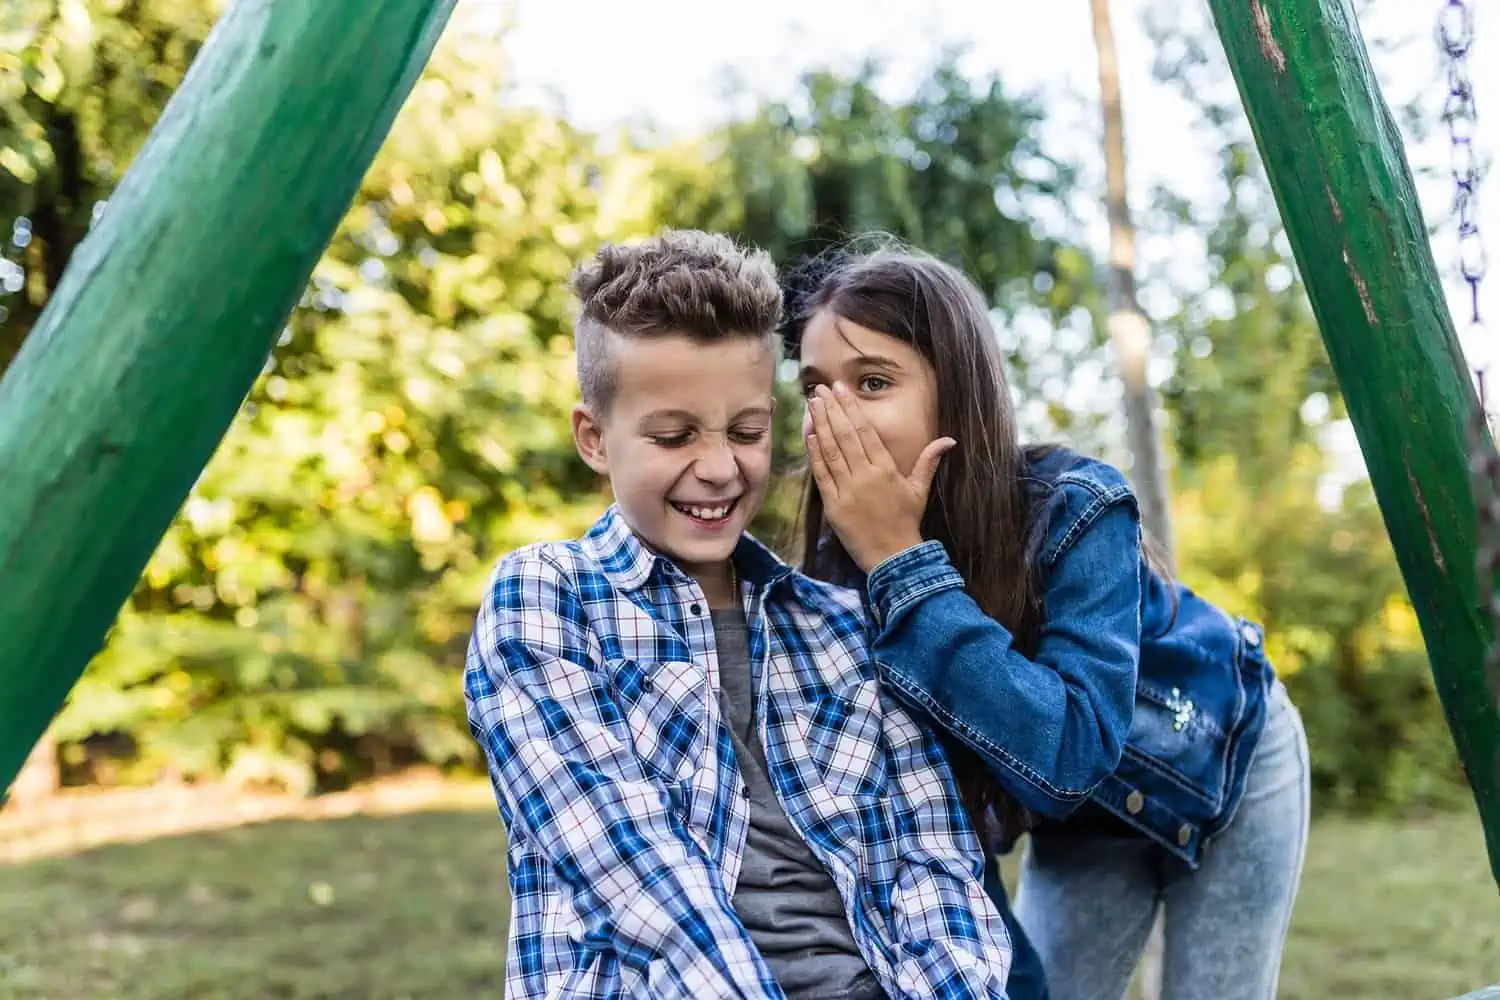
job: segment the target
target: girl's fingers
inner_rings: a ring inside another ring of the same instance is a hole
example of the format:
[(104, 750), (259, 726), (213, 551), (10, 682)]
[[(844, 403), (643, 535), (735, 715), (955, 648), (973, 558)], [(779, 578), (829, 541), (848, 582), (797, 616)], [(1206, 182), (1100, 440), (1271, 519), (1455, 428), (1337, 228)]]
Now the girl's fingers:
[(956, 440), (950, 437), (943, 437), (927, 445), (919, 456), (909, 480), (924, 506), (931, 492), (933, 482), (943, 455), (956, 446)]
[(853, 428), (864, 453), (872, 464), (878, 467), (889, 469), (895, 469), (894, 462), (875, 428), (868, 419), (854, 394), (841, 383), (836, 383), (834, 392), (837, 400)]
[(815, 432), (806, 436), (806, 449), (814, 481), (826, 504), (837, 498), (837, 486), (824, 456), (818, 435)]
[(814, 434), (820, 446), (822, 459), (831, 478), (836, 482), (842, 481), (848, 477), (850, 470), (849, 460), (840, 445), (830, 422), (828, 401), (821, 395), (822, 389), (819, 394), (813, 397), (809, 402)]
[(839, 397), (825, 387), (819, 387), (818, 393), (824, 402), (828, 424), (831, 429), (832, 437), (842, 452), (845, 460), (851, 466), (857, 462), (866, 464), (870, 461), (854, 425), (850, 419)]

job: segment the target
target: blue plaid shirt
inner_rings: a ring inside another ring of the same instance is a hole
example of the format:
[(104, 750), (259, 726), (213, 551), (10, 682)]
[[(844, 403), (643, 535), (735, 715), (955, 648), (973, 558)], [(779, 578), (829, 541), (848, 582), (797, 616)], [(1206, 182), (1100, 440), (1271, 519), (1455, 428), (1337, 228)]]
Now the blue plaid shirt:
[[(702, 590), (669, 561), (646, 550), (612, 507), (582, 540), (526, 546), (503, 559), (494, 573), (471, 640), (465, 675), (470, 728), (486, 753), (508, 839), (512, 916), (505, 996), (511, 998), (712, 1000), (785, 996), (731, 905), (747, 838), (748, 794), (722, 713), (712, 620)], [(982, 854), (938, 741), (881, 691), (866, 645), (866, 626), (858, 594), (811, 581), (746, 535), (736, 551), (758, 695), (756, 713), (773, 783), (787, 814), (838, 886), (860, 953), (892, 998), (1004, 999), (1011, 952), (1009, 935), (981, 884)]]

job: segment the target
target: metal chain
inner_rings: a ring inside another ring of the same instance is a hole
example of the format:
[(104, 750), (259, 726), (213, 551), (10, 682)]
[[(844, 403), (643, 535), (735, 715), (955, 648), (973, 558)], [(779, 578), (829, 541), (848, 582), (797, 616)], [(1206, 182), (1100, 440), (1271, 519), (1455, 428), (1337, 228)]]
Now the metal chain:
[[(1454, 186), (1454, 212), (1457, 220), (1458, 270), (1468, 289), (1468, 332), (1475, 344), (1484, 330), (1480, 304), (1480, 289), (1487, 270), (1487, 257), (1479, 226), (1478, 190), (1482, 172), (1474, 142), (1478, 113), (1468, 60), (1477, 37), (1475, 9), (1471, 0), (1445, 0), (1438, 17), (1437, 38), (1446, 61), (1448, 92), (1442, 113), (1450, 137), (1450, 167)], [(1491, 622), (1492, 638), (1485, 664), (1491, 693), (1500, 707), (1500, 596), (1493, 583), (1500, 566), (1500, 456), (1488, 439), (1487, 366), (1481, 364), (1476, 372), (1479, 400), (1470, 428), (1470, 470), (1477, 514), (1476, 554), (1479, 594)]]
[(1473, 142), (1477, 117), (1474, 90), (1469, 69), (1469, 57), (1476, 38), (1475, 10), (1468, 0), (1445, 0), (1438, 23), (1438, 38), (1447, 60), (1448, 93), (1442, 115), (1450, 135), (1450, 167), (1455, 186), (1454, 208), (1458, 221), (1459, 274), (1469, 286), (1471, 325), (1481, 324), (1479, 289), (1487, 268), (1487, 257), (1479, 229), (1478, 188), (1481, 175), (1478, 156)]
[[(15, 219), (8, 234), (0, 232), (0, 323), (4, 323), (9, 317), (10, 310), (5, 301), (7, 297), (22, 292), (25, 282), (24, 253), (32, 238), (30, 219), (23, 216)], [(23, 260), (12, 260), (13, 255)]]

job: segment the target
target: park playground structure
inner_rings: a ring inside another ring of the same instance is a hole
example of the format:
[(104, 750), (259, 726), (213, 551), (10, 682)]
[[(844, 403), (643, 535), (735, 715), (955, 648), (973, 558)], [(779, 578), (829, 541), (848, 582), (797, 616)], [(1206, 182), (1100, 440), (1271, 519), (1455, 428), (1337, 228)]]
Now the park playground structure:
[[(7, 787), (96, 652), (159, 541), (234, 418), (447, 21), (456, 0), (388, 0), (378, 5), (237, 0), (229, 5), (0, 385), (0, 573), (0, 791)], [(1350, 0), (1208, 0), (1337, 378), (1420, 626), (1443, 710), (1478, 807), (1493, 873), (1500, 885), (1500, 661), (1495, 644), (1495, 575), (1500, 563), (1500, 462), (1449, 311), (1398, 128), (1380, 92)], [(1466, 165), (1454, 172), (1461, 194), (1471, 198), (1480, 172), (1472, 146), (1473, 88), (1459, 80), (1449, 127)], [(1473, 0), (1438, 0), (1448, 55), (1463, 55), (1473, 37)], [(1466, 256), (1463, 276), (1477, 288), (1482, 261)], [(1471, 218), (1461, 211), (1461, 240), (1478, 245)]]

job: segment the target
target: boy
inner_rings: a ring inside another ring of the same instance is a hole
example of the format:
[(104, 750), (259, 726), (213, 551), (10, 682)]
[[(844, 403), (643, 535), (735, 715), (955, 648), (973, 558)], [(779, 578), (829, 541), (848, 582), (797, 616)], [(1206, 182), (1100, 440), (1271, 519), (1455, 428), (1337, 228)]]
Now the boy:
[(610, 479), (616, 502), (581, 540), (528, 546), (506, 557), (495, 571), (470, 644), (465, 688), (471, 729), (486, 753), (509, 841), (512, 918), (506, 997), (847, 1000), (888, 997), (1003, 998), (1010, 957), (1009, 937), (980, 884), (981, 850), (937, 742), (880, 693), (866, 650), (859, 595), (808, 580), (745, 533), (769, 481), (779, 290), (770, 258), (712, 234), (670, 231), (636, 247), (606, 247), (573, 278), (581, 309), (576, 334), (581, 400), (573, 415), (574, 442), (585, 463)]

